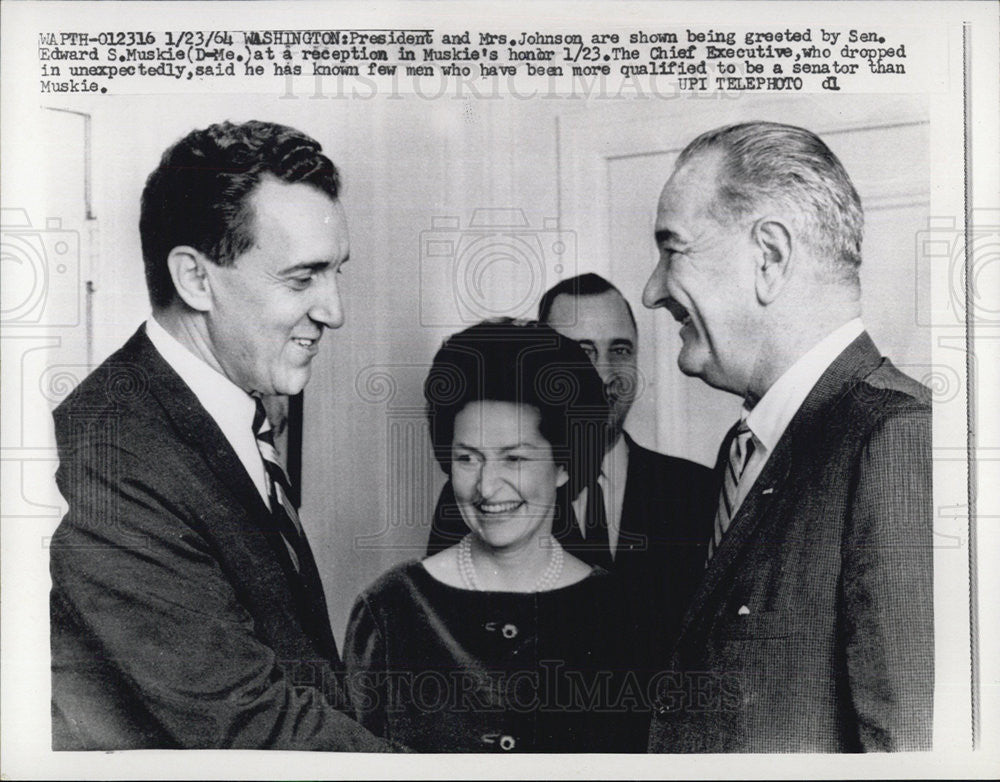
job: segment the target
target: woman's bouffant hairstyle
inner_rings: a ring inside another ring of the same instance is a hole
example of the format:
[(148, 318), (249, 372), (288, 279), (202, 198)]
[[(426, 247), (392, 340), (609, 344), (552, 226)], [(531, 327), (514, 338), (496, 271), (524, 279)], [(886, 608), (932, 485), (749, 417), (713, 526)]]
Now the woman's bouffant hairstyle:
[(540, 433), (552, 447), (555, 460), (567, 469), (571, 498), (595, 479), (599, 472), (608, 436), (609, 408), (600, 376), (578, 344), (564, 337), (545, 324), (504, 319), (481, 322), (448, 338), (436, 354), (424, 386), (431, 440), (436, 458), (444, 471), (450, 474), (455, 418), (468, 403), (479, 401), (499, 401), (532, 406), (540, 413)]

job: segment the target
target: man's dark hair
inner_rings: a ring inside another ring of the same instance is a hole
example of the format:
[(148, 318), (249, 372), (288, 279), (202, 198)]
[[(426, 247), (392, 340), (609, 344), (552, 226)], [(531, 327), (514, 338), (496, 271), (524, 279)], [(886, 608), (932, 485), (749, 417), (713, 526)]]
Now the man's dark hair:
[(551, 445), (555, 461), (568, 469), (570, 495), (575, 497), (581, 488), (596, 479), (607, 444), (609, 412), (603, 382), (581, 347), (544, 324), (503, 319), (480, 322), (448, 338), (436, 354), (424, 386), (431, 440), (436, 458), (444, 471), (450, 474), (455, 419), (465, 406), (475, 401), (500, 401), (531, 406), (540, 412), (539, 432)]
[(543, 294), (539, 302), (538, 311), (538, 320), (543, 323), (548, 323), (551, 309), (556, 298), (561, 295), (567, 295), (575, 297), (599, 295), (609, 291), (617, 292), (625, 303), (633, 328), (637, 328), (636, 321), (631, 306), (618, 288), (605, 278), (595, 273), (587, 273), (560, 281)]
[(335, 200), (338, 196), (340, 184), (338, 171), (317, 141), (290, 127), (255, 120), (237, 124), (226, 121), (190, 133), (165, 151), (158, 166), (147, 179), (141, 201), (140, 231), (147, 284), (153, 308), (169, 306), (176, 293), (166, 260), (172, 249), (184, 245), (195, 248), (219, 266), (231, 265), (239, 255), (251, 248), (255, 240), (254, 215), (248, 199), (265, 176), (271, 176), (285, 183), (309, 183)]

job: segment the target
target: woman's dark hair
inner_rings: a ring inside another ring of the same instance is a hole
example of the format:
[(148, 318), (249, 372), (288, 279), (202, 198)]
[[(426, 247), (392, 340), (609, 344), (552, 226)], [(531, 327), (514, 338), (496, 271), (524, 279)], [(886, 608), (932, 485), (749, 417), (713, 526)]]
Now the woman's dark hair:
[(479, 401), (498, 401), (529, 405), (540, 413), (540, 433), (552, 447), (555, 460), (567, 469), (571, 496), (595, 479), (600, 469), (608, 436), (609, 407), (600, 377), (583, 350), (574, 342), (541, 323), (500, 319), (481, 322), (448, 338), (436, 354), (424, 385), (431, 439), (436, 458), (444, 471), (450, 473), (455, 418), (468, 403)]

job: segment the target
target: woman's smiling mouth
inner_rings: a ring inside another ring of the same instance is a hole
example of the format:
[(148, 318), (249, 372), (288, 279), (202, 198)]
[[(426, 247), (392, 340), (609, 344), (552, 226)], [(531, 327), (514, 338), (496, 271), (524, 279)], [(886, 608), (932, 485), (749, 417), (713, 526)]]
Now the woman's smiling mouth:
[(513, 512), (523, 505), (523, 501), (508, 501), (504, 502), (479, 502), (474, 505), (479, 512), (486, 514), (501, 514)]

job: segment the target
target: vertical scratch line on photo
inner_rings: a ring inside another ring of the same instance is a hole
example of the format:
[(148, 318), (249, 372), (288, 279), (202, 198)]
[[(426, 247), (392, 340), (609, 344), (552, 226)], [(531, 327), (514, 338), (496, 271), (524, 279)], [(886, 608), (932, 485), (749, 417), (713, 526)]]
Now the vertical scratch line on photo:
[(975, 323), (974, 304), (974, 279), (970, 244), (972, 233), (971, 121), (971, 31), (969, 21), (963, 24), (963, 108), (964, 230), (966, 358), (967, 452), (968, 466), (967, 481), (969, 561), (971, 699), (972, 749), (977, 750), (980, 745), (980, 680), (978, 630), (978, 599), (976, 513), (977, 479), (975, 423), (976, 419), (975, 399), (974, 330)]
[(562, 177), (561, 152), (561, 134), (560, 117), (557, 113), (555, 117), (555, 163), (556, 201), (556, 230), (562, 230), (563, 226), (562, 193), (563, 182)]

